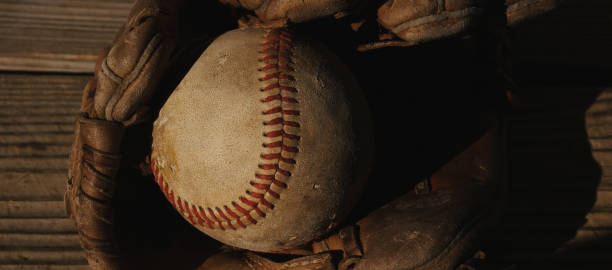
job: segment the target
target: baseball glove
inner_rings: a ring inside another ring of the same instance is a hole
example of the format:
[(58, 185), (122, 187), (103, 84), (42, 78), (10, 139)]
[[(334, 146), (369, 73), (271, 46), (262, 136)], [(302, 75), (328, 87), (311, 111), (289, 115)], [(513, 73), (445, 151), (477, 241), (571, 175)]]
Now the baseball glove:
[[(264, 27), (268, 25), (294, 25), (302, 31), (313, 31), (352, 67), (366, 89), (375, 111), (375, 133), (380, 138), (404, 136), (401, 131), (388, 129), (401, 124), (423, 136), (406, 136), (402, 141), (413, 142), (398, 148), (394, 140), (385, 140), (377, 147), (388, 151), (379, 151), (378, 174), (371, 179), (392, 179), (398, 177), (394, 170), (411, 161), (416, 169), (400, 183), (372, 186), (371, 193), (380, 194), (363, 200), (368, 204), (343, 226), (352, 229), (355, 223), (368, 229), (379, 226), (368, 221), (368, 214), (392, 218), (394, 213), (377, 209), (408, 193), (416, 183), (429, 176), (470, 144), (453, 134), (443, 134), (451, 129), (435, 129), (444, 126), (481, 132), (485, 124), (456, 125), (444, 116), (477, 103), (499, 104), (500, 92), (472, 91), (470, 87), (472, 81), (489, 82), (498, 80), (495, 74), (485, 72), (473, 74), (459, 64), (471, 61), (472, 57), (456, 58), (467, 51), (452, 49), (466, 45), (458, 40), (415, 49), (408, 55), (399, 48), (390, 48), (359, 54), (354, 49), (366, 50), (410, 45), (467, 33), (488, 20), (483, 15), (489, 6), (475, 0), (435, 1), (390, 0), (385, 3), (376, 1), (328, 0), (289, 1), (281, 0), (219, 0), (235, 8), (228, 8), (212, 1), (179, 0), (175, 1), (137, 0), (125, 25), (121, 28), (111, 46), (102, 53), (96, 65), (94, 78), (85, 87), (80, 114), (77, 119), (65, 200), (68, 213), (75, 222), (89, 263), (93, 269), (166, 269), (171, 268), (192, 269), (201, 264), (219, 244), (190, 227), (167, 203), (147, 174), (146, 156), (150, 150), (151, 123), (164, 100), (209, 42), (217, 36), (243, 22)], [(400, 260), (401, 253), (384, 255), (365, 240), (364, 235), (350, 229), (341, 229), (353, 236), (354, 243), (338, 247), (333, 244), (334, 234), (326, 244), (309, 248), (310, 256), (260, 260), (257, 254), (247, 255), (242, 251), (225, 256), (228, 260), (213, 257), (204, 265), (205, 269), (239, 261), (246, 256), (270, 269), (307, 269), (333, 269), (340, 262), (351, 266), (354, 258), (363, 258), (363, 265), (376, 265), (387, 260)], [(513, 18), (533, 16), (542, 13), (538, 11), (523, 12), (527, 6), (511, 0)], [(426, 89), (409, 92), (408, 107), (394, 93), (432, 82)], [(489, 52), (474, 63), (478, 72), (489, 69), (493, 63), (488, 62)], [(467, 119), (479, 119), (481, 113), (489, 108), (475, 106), (477, 113), (462, 115)], [(556, 5), (556, 1), (541, 0), (538, 6), (542, 12)], [(425, 153), (417, 158), (397, 155), (398, 150)], [(389, 226), (386, 233), (395, 234), (403, 226)], [(406, 68), (398, 69), (389, 65), (394, 61)], [(452, 58), (455, 65), (446, 65), (446, 57)], [(480, 40), (475, 47), (489, 42)], [(443, 145), (432, 142), (446, 140)], [(447, 87), (446, 91), (431, 90)], [(420, 143), (425, 137), (430, 143)], [(410, 116), (397, 119), (400, 114)]]
[[(154, 212), (164, 214), (163, 207), (156, 207), (154, 200), (143, 207), (136, 203), (147, 199), (146, 187), (132, 168), (137, 168), (139, 162), (143, 161), (150, 145), (150, 127), (156, 108), (170, 92), (181, 75), (190, 65), (203, 45), (210, 39), (232, 27), (233, 21), (228, 11), (220, 4), (208, 1), (180, 1), (138, 0), (133, 7), (127, 22), (119, 31), (112, 45), (102, 53), (96, 65), (94, 78), (86, 85), (82, 100), (81, 113), (77, 119), (65, 200), (67, 212), (75, 222), (88, 261), (94, 269), (134, 269), (126, 264), (148, 268), (144, 263), (153, 264), (149, 258), (155, 258), (153, 253), (135, 256), (124, 256), (126, 251), (138, 249), (132, 247), (146, 244), (138, 241), (151, 238), (151, 229), (135, 229), (128, 225), (159, 221), (143, 219), (144, 213)], [(138, 191), (137, 185), (142, 185), (142, 191)], [(163, 243), (158, 245), (163, 247), (171, 244)], [(139, 261), (138, 256), (148, 259)], [(145, 238), (143, 232), (149, 232)]]

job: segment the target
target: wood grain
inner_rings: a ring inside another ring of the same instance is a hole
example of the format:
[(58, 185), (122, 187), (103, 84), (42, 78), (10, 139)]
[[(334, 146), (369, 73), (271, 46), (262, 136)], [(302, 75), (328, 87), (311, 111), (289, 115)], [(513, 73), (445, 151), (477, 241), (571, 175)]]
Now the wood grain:
[(11, 233), (18, 234), (26, 234), (30, 233), (37, 234), (50, 234), (73, 233), (76, 231), (74, 223), (70, 220), (65, 218), (2, 218), (0, 221), (0, 234), (7, 234)]
[[(66, 218), (63, 199), (67, 176), (68, 158), (71, 147), (74, 123), (78, 109), (82, 89), (90, 76), (76, 75), (8, 74), (0, 74), (0, 270), (9, 269), (25, 270), (30, 269), (87, 269), (73, 222)], [(4, 6), (5, 2), (0, 2), (0, 11)], [(65, 2), (57, 1), (58, 6)], [(34, 3), (25, 1), (19, 3)]]
[(98, 1), (68, 0), (1, 0), (0, 5), (0, 35), (4, 38), (0, 39), (0, 70), (27, 71), (82, 72), (93, 72), (93, 62), (100, 51), (108, 45), (126, 18), (133, 1), (129, 0)]
[(19, 250), (8, 251), (0, 250), (0, 265), (7, 264), (45, 265), (45, 264), (84, 265), (86, 264), (86, 261), (82, 252), (83, 251), (65, 251), (61, 250), (55, 251), (17, 251)]

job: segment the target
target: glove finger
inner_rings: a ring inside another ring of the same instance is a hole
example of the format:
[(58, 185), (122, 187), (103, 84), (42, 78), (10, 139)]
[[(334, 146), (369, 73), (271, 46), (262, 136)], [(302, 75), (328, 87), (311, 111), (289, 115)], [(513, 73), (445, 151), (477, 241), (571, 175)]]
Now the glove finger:
[(478, 0), (454, 1), (405, 0), (387, 0), (377, 11), (377, 21), (384, 27), (396, 35), (400, 38), (410, 42), (419, 43), (457, 35), (465, 33), (479, 23), (481, 16), (484, 12), (486, 1)]
[[(152, 97), (161, 79), (166, 72), (173, 51), (176, 45), (171, 41), (166, 42), (154, 40), (158, 37), (154, 37), (152, 41), (151, 52), (146, 52), (141, 59), (143, 63), (139, 63), (133, 72), (133, 76), (130, 76), (129, 82), (124, 82), (110, 99), (109, 105), (106, 109), (106, 117), (113, 120), (123, 122), (127, 120), (133, 116), (134, 112), (138, 110), (140, 106), (147, 104)], [(133, 119), (137, 121), (141, 119)]]
[(144, 121), (150, 120), (152, 119), (148, 119), (150, 115), (148, 114), (150, 107), (145, 105), (141, 105), (143, 106), (139, 106), (136, 110), (131, 113), (129, 118), (124, 118), (124, 120), (120, 120), (124, 123), (125, 126), (131, 126), (137, 124), (138, 124)]
[[(127, 92), (137, 92), (128, 96), (135, 97), (122, 104), (123, 106), (132, 107), (138, 103), (147, 102), (137, 99), (150, 97), (151, 93), (146, 94), (143, 92), (152, 92), (156, 84), (159, 80), (159, 76), (152, 76), (151, 71), (162, 72), (168, 65), (170, 56), (176, 46), (177, 20), (177, 11), (179, 7), (163, 1), (147, 0), (142, 0), (137, 2), (133, 8), (128, 21), (118, 34), (108, 54), (96, 71), (97, 87), (95, 98), (94, 110), (99, 117), (107, 120), (120, 121), (113, 118), (113, 111), (117, 104)], [(128, 113), (135, 108), (123, 108), (123, 114)], [(151, 67), (150, 63), (156, 63), (155, 69), (146, 67)]]
[(267, 22), (279, 20), (290, 20), (288, 21), (299, 23), (330, 16), (339, 12), (353, 8), (361, 1), (357, 0), (273, 0), (269, 1), (259, 0), (220, 0), (220, 2), (236, 6), (241, 6), (246, 9), (253, 10), (262, 22)]

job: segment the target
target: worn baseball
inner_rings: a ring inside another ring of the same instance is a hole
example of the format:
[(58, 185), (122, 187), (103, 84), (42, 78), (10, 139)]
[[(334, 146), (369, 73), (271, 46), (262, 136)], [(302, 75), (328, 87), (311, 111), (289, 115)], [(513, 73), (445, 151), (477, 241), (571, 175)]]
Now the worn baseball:
[(369, 112), (360, 88), (345, 66), (331, 53), (319, 44), (283, 29), (241, 29), (228, 32), (216, 39), (198, 59), (163, 106), (154, 125), (151, 161), (156, 181), (167, 198), (182, 216), (201, 231), (226, 244), (245, 249), (264, 252), (279, 251), (299, 246), (325, 234), (341, 221), (359, 198), (368, 175), (372, 153), (372, 140)]

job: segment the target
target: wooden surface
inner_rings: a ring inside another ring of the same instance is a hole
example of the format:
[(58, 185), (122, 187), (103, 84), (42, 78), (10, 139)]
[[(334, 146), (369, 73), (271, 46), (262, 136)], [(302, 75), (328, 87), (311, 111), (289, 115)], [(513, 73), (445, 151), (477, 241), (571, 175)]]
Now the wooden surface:
[(0, 69), (4, 70), (27, 71), (75, 72), (93, 72), (93, 63), (100, 50), (106, 46), (124, 22), (133, 0), (94, 1), (90, 0), (0, 0), (0, 56)]
[(502, 265), (512, 265), (511, 269), (612, 269), (612, 174), (612, 55), (610, 51), (612, 44), (612, 2), (605, 0), (582, 1), (576, 0), (567, 0), (563, 7), (542, 17), (515, 28), (512, 32), (513, 56), (515, 60), (514, 78), (519, 87), (518, 92), (521, 104), (512, 111), (509, 120), (509, 163), (510, 195), (507, 210), (492, 242), (491, 261)]
[(0, 74), (0, 270), (11, 269), (85, 269), (86, 262), (83, 257), (73, 223), (65, 217), (63, 198), (67, 172), (67, 167), (75, 115), (78, 111), (81, 90), (89, 76), (59, 75)]
[[(582, 1), (568, 0), (565, 7), (546, 16), (516, 28), (513, 35), (514, 56), (517, 60), (515, 74), (522, 105), (513, 110), (509, 118), (509, 159), (510, 197), (502, 224), (493, 230), (487, 248), (489, 269), (612, 269), (612, 146), (612, 54), (608, 51), (612, 46), (612, 2), (605, 0)], [(60, 0), (0, 0), (0, 156), (0, 270), (32, 270), (87, 269), (72, 222), (66, 219), (62, 200), (74, 120), (83, 86), (91, 75), (67, 74), (92, 71), (94, 55), (110, 41), (126, 15), (130, 1)]]

